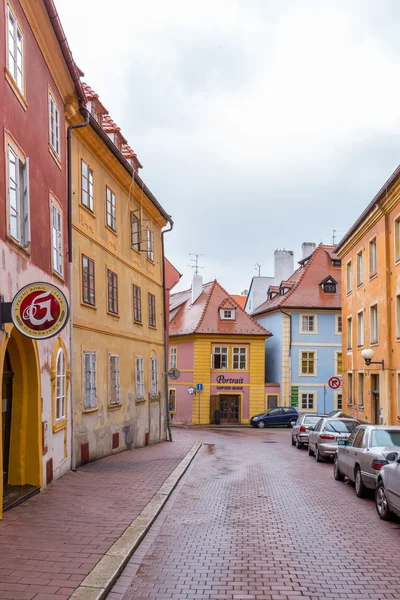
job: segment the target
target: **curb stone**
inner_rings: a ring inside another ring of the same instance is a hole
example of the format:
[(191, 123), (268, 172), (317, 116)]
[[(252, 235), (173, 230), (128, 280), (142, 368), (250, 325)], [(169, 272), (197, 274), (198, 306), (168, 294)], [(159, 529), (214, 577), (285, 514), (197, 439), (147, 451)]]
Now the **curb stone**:
[(70, 597), (70, 600), (103, 600), (121, 573), (127, 562), (142, 540), (160, 512), (174, 489), (192, 461), (202, 444), (198, 439), (191, 449), (181, 461), (139, 515), (127, 528), (113, 545), (109, 549)]

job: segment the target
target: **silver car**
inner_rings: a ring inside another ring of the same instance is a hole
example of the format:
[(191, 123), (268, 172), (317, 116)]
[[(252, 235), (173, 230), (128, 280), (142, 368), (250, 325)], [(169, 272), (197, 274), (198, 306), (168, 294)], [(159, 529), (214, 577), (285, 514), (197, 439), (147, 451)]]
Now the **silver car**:
[(376, 507), (379, 517), (384, 520), (389, 520), (395, 515), (400, 516), (400, 452), (391, 452), (386, 457), (389, 463), (383, 467), (379, 473), (378, 478), (376, 492)]
[(315, 425), (321, 418), (327, 415), (317, 415), (314, 413), (309, 414), (300, 414), (296, 423), (292, 429), (292, 446), (296, 446), (298, 450), (299, 449), (308, 444), (309, 428)]
[(320, 419), (316, 425), (309, 431), (308, 452), (310, 456), (315, 455), (317, 462), (321, 462), (325, 458), (329, 458), (333, 459), (336, 454), (338, 440), (347, 440), (352, 432), (360, 423), (356, 419), (342, 418), (330, 418), (326, 417)]
[(334, 461), (334, 476), (336, 480), (342, 480), (346, 477), (355, 483), (355, 490), (358, 497), (365, 497), (367, 490), (376, 488), (379, 473), (383, 466), (388, 464), (387, 454), (394, 451), (400, 451), (400, 426), (361, 425), (353, 431), (348, 440), (339, 441), (336, 455)]

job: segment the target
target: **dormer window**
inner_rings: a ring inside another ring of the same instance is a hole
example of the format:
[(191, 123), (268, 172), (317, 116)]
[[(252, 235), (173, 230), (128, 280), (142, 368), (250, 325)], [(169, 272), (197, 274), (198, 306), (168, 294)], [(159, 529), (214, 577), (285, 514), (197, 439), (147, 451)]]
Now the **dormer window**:
[(323, 280), (320, 285), (325, 293), (329, 293), (334, 294), (337, 292), (337, 282), (333, 277), (329, 276)]
[(220, 316), (222, 320), (235, 320), (235, 315), (236, 311), (233, 309), (221, 309), (220, 312)]
[(341, 267), (341, 261), (337, 259), (333, 259), (332, 262), (332, 266), (335, 267)]

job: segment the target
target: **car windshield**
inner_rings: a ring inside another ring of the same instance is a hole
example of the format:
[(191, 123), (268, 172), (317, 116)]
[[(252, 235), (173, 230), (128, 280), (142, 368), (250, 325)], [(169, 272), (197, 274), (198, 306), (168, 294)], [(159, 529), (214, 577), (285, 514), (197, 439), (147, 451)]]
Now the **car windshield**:
[(374, 430), (372, 434), (371, 447), (400, 447), (400, 431), (392, 430)]
[(304, 424), (313, 424), (318, 422), (320, 418), (321, 417), (315, 416), (306, 416), (304, 419)]
[(337, 419), (339, 420), (329, 421), (325, 422), (324, 430), (339, 433), (350, 433), (360, 424), (356, 421), (346, 421)]

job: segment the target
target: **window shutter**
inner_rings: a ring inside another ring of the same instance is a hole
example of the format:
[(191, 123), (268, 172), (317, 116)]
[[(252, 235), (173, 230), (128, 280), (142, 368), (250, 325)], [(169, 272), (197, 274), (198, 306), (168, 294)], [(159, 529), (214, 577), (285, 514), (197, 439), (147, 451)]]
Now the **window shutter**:
[(29, 159), (27, 156), (25, 164), (22, 168), (22, 175), (23, 189), (21, 190), (23, 210), (23, 243), (26, 248), (30, 243), (30, 201), (29, 178)]

